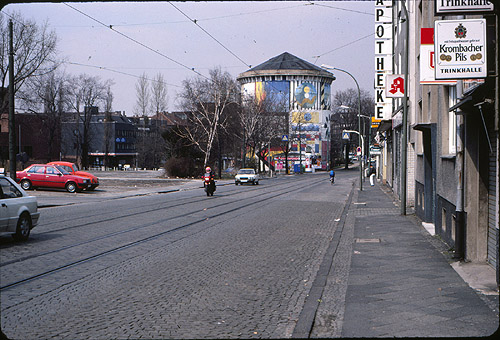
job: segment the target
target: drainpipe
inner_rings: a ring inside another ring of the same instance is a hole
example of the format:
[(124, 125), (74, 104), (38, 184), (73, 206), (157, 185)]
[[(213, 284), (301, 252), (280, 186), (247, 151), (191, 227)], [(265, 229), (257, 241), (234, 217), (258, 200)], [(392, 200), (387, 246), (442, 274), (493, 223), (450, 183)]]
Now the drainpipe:
[[(495, 74), (497, 75), (495, 78), (495, 98), (499, 98), (500, 93), (500, 80), (498, 76), (500, 71), (499, 62), (498, 50), (499, 28), (499, 12), (497, 7), (495, 15), (495, 38), (496, 44), (495, 65)], [(498, 131), (497, 133), (496, 163), (497, 172), (496, 181), (496, 220), (497, 224), (500, 224), (500, 202), (499, 204), (500, 190), (499, 172), (500, 170), (499, 166), (500, 152), (500, 139)], [(500, 289), (500, 265), (499, 242), (499, 232), (497, 232), (496, 245), (496, 277), (497, 289)], [(500, 127), (500, 108), (499, 100), (495, 100), (495, 113), (497, 128)]]
[[(464, 114), (460, 108), (457, 108), (456, 113), (456, 163), (457, 187), (456, 200), (455, 223), (456, 230), (455, 245), (455, 252), (453, 257), (459, 261), (463, 261), (465, 257), (465, 224), (464, 201), (464, 182), (465, 172), (464, 155), (465, 133), (465, 119)], [(456, 93), (457, 101), (461, 100), (463, 93), (463, 80), (457, 80)], [(464, 16), (458, 16), (458, 19), (464, 19)]]
[(402, 1), (402, 8), (404, 12), (405, 18), (405, 41), (403, 62), (404, 84), (403, 110), (402, 133), (402, 140), (401, 144), (402, 146), (401, 153), (402, 151), (401, 174), (401, 215), (406, 215), (407, 191), (407, 136), (408, 102), (407, 104), (408, 96), (408, 77), (409, 33), (409, 16), (406, 7), (406, 1)]
[[(457, 109), (456, 114), (456, 140), (457, 138), (456, 147), (457, 188), (456, 199), (455, 225), (456, 229), (455, 250), (454, 258), (461, 261), (464, 260), (465, 248), (465, 225), (464, 202), (464, 126), (464, 116), (460, 109)], [(457, 82), (457, 101), (463, 96), (463, 82), (459, 79)]]

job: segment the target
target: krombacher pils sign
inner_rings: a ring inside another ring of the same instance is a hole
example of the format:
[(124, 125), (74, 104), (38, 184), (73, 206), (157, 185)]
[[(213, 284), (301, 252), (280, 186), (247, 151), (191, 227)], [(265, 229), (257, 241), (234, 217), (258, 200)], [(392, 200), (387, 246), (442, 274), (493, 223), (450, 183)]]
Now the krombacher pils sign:
[(486, 19), (463, 19), (461, 20), (444, 20), (435, 22), (435, 35), (434, 39), (435, 45), (435, 79), (459, 79), (484, 78), (487, 76), (486, 35)]

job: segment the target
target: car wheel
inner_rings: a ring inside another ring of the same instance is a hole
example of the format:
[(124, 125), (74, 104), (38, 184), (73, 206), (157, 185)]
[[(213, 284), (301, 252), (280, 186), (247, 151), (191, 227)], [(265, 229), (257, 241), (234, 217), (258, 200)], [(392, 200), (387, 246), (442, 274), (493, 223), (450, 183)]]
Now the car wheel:
[(235, 183), (236, 187), (238, 184), (236, 181)]
[(20, 183), (21, 186), (23, 190), (27, 190), (31, 189), (32, 185), (30, 181), (26, 179), (23, 179)]
[(31, 227), (32, 225), (30, 217), (26, 214), (22, 214), (19, 219), (17, 224), (16, 231), (14, 235), (14, 239), (17, 241), (26, 241), (28, 238), (30, 234)]
[(70, 193), (75, 193), (77, 189), (76, 183), (72, 182), (68, 182), (66, 185), (66, 190)]
[(259, 182), (258, 181), (254, 184), (259, 185)]

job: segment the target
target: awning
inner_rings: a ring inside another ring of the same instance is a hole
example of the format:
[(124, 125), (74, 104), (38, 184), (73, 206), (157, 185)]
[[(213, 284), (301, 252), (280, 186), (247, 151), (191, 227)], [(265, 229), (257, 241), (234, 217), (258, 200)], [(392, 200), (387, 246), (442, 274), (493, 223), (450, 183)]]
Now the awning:
[(377, 131), (382, 132), (384, 132), (392, 129), (392, 120), (382, 120), (380, 123)]
[(414, 130), (423, 131), (430, 130), (431, 128), (431, 123), (420, 123), (416, 124), (412, 127)]
[(456, 104), (449, 108), (449, 112), (454, 111), (460, 108), (466, 107), (472, 105), (476, 103), (483, 102), (486, 100), (486, 83), (480, 83), (482, 84), (477, 84), (471, 87), (464, 92), (462, 97), (460, 101)]

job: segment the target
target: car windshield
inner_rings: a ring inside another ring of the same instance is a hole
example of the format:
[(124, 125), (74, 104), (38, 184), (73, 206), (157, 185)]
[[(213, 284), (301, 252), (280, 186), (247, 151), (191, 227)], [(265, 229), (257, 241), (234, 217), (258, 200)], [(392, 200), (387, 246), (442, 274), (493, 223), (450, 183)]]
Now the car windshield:
[(253, 169), (243, 169), (239, 170), (238, 174), (253, 174), (255, 173)]
[(64, 175), (68, 175), (71, 174), (67, 171), (61, 166), (56, 165), (56, 168)]
[(72, 167), (75, 172), (78, 171), (79, 171), (79, 170), (78, 166), (74, 163), (73, 162)]

